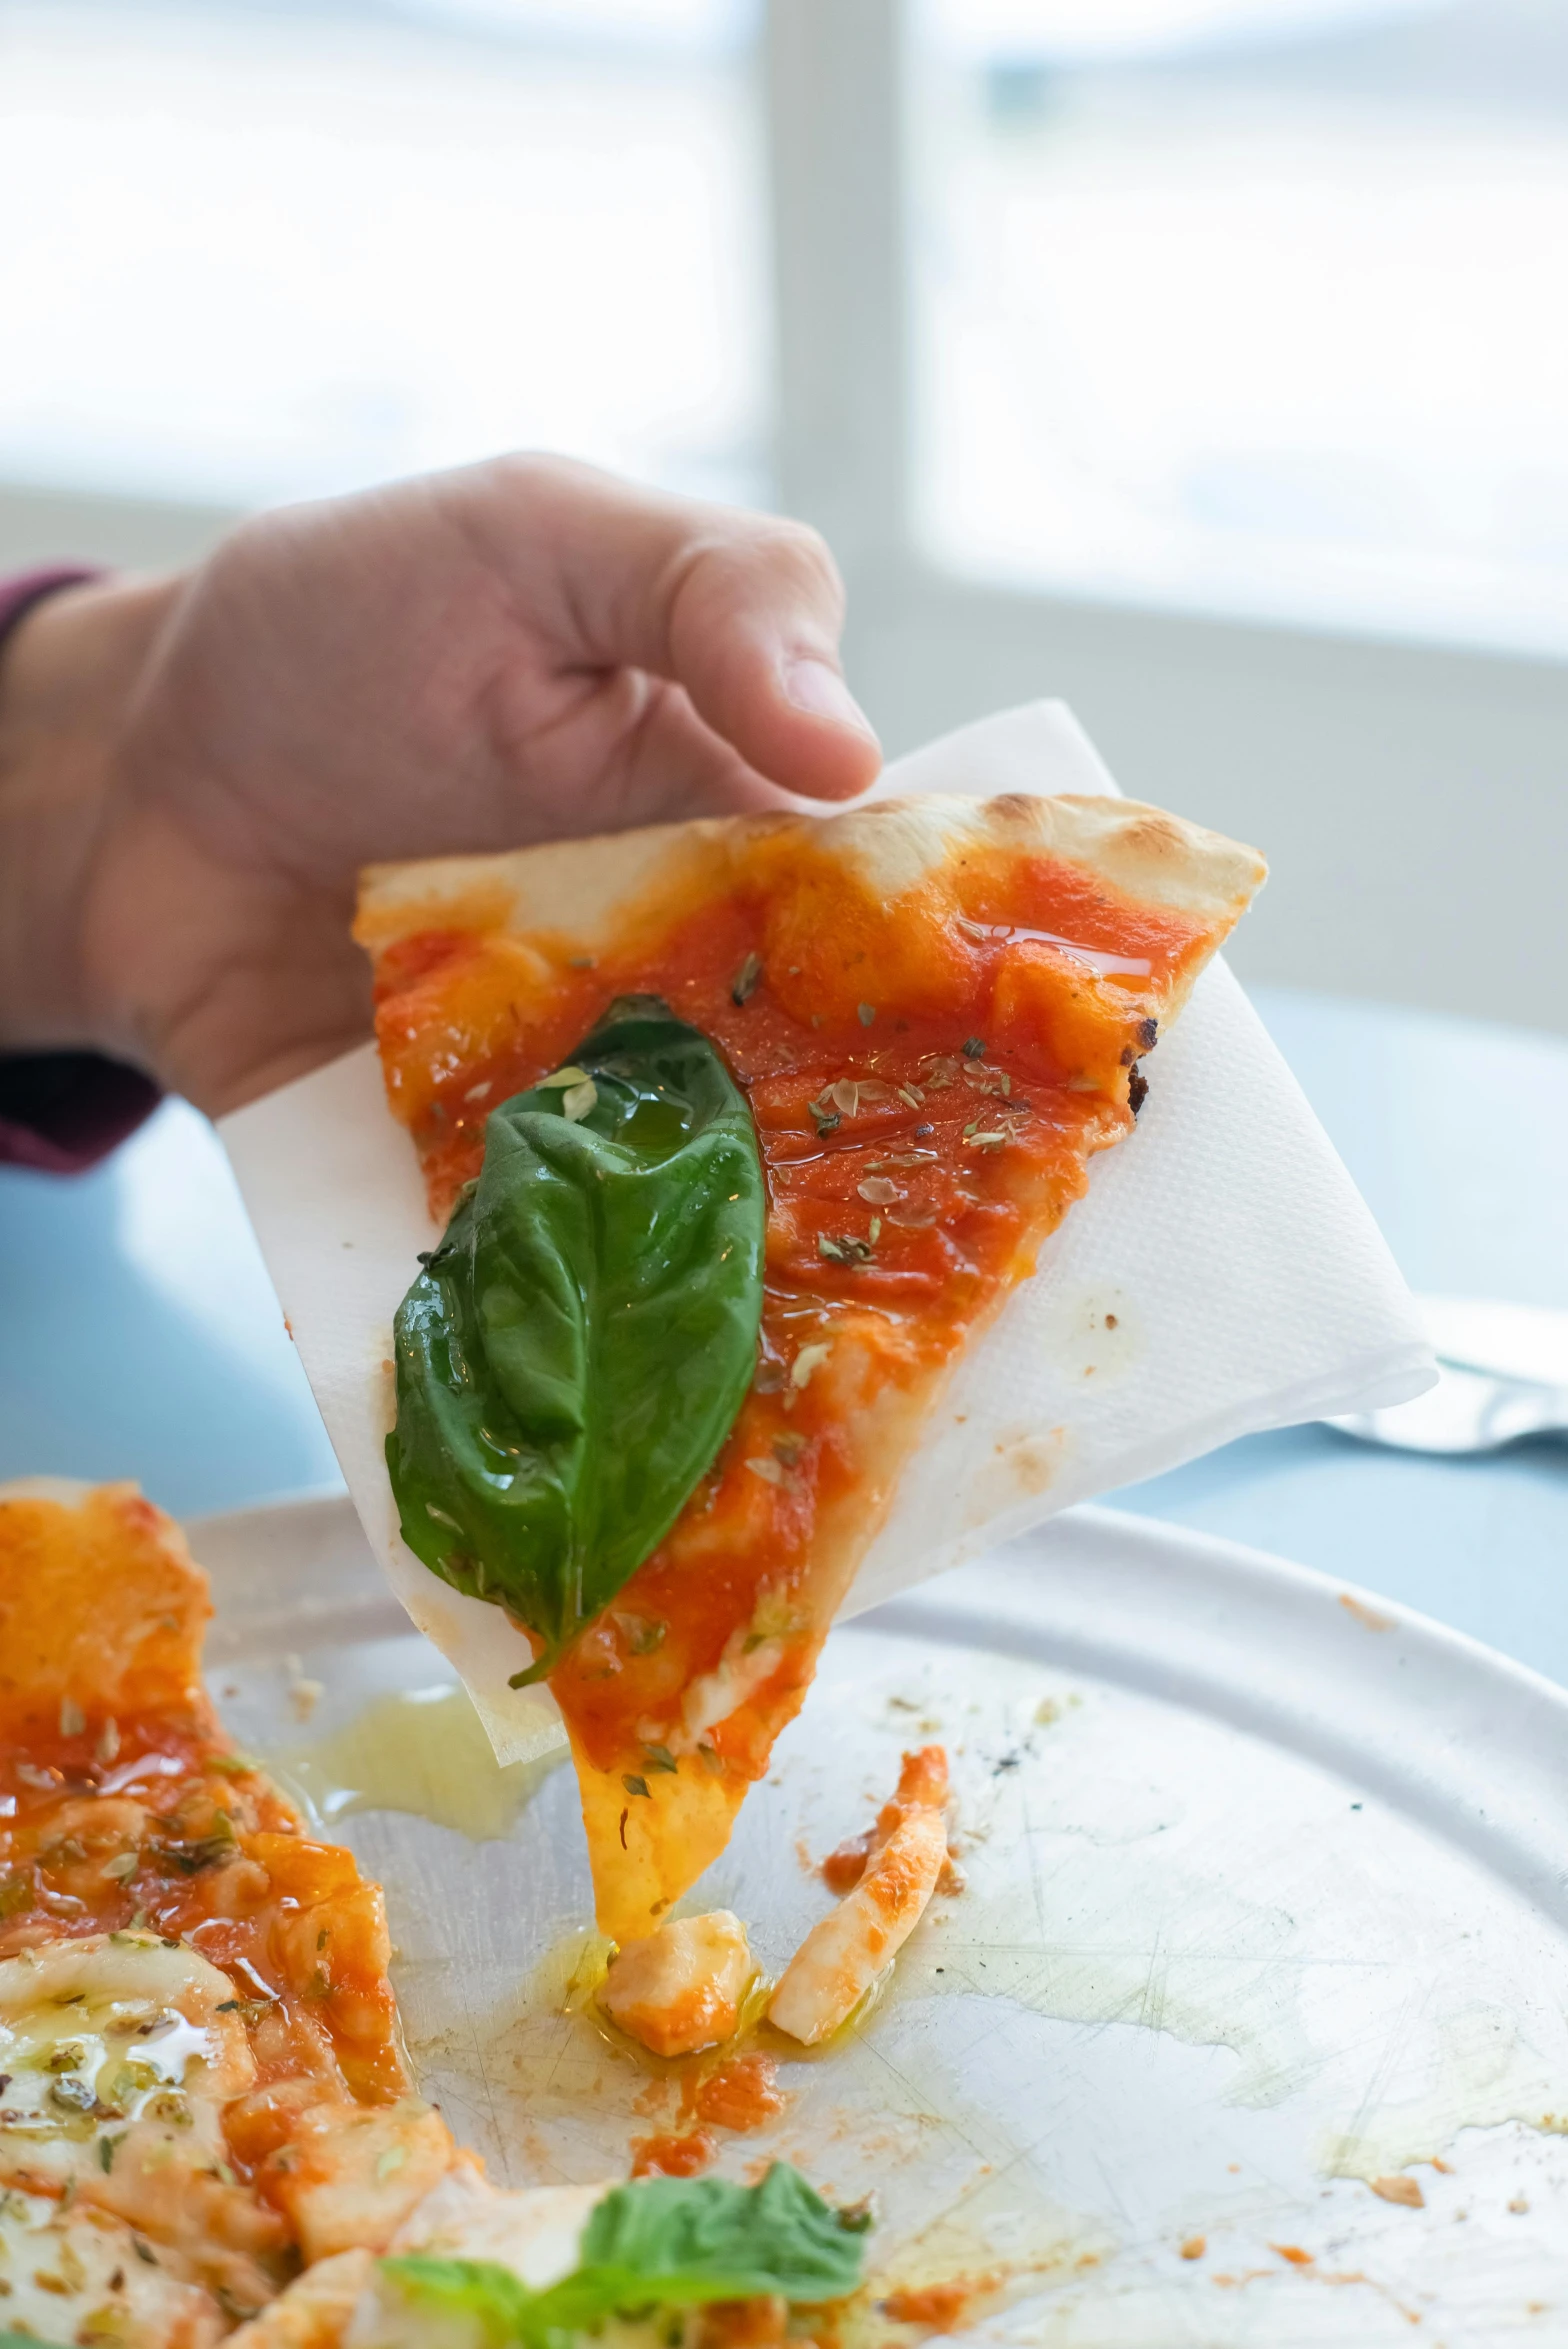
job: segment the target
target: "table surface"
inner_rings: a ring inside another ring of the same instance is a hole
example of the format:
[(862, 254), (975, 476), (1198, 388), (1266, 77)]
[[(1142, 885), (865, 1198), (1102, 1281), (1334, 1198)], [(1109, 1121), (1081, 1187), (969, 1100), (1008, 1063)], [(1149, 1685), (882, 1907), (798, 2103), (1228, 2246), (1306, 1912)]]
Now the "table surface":
[[(105, 1168), (66, 1182), (0, 1169), (0, 1478), (43, 1473), (138, 1480), (153, 1499), (185, 1516), (340, 1480), (216, 1137), (193, 1110), (171, 1102)], [(1257, 989), (1254, 999), (1417, 1288), (1568, 1308), (1568, 1233), (1561, 1171), (1568, 1162), (1568, 1043), (1545, 1035), (1289, 991)], [(1487, 1460), (1439, 1461), (1368, 1450), (1318, 1425), (1243, 1440), (1157, 1479), (1107, 1497), (1124, 1506), (1295, 1558), (1410, 1603), (1568, 1684), (1568, 1442), (1537, 1442)]]

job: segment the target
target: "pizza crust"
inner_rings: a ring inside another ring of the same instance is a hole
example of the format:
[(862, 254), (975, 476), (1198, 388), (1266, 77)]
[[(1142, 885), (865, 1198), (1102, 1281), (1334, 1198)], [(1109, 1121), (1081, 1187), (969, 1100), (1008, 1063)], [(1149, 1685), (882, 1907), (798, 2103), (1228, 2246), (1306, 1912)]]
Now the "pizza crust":
[(565, 935), (587, 952), (608, 949), (642, 905), (725, 886), (731, 872), (762, 845), (804, 839), (835, 857), (880, 900), (900, 898), (977, 849), (1052, 856), (1087, 871), (1131, 899), (1178, 912), (1209, 928), (1227, 932), (1266, 877), (1267, 865), (1257, 851), (1145, 803), (1097, 796), (1041, 797), (1012, 793), (985, 800), (935, 794), (873, 801), (835, 816), (773, 815), (708, 819), (538, 846), (508, 853), (369, 866), (362, 876), (355, 935), (374, 957), (402, 938), (433, 927)]
[(19, 1744), (58, 1730), (62, 1705), (74, 1705), (88, 1715), (127, 1717), (160, 1710), (211, 1720), (200, 1676), (201, 1642), (211, 1611), (205, 1578), (192, 1560), (180, 1528), (128, 1483), (86, 1488), (61, 1480), (35, 1480), (0, 1488), (0, 1735)]

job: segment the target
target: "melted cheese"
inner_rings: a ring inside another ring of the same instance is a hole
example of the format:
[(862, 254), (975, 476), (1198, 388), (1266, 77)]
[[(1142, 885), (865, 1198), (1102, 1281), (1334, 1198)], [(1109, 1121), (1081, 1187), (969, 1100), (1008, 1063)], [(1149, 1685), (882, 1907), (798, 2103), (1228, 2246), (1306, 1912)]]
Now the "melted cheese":
[(179, 2264), (137, 2250), (134, 2232), (120, 2220), (87, 2206), (61, 2211), (56, 2199), (0, 2192), (0, 2328), (48, 2340), (114, 2344), (116, 2349), (210, 2349), (229, 2329), (229, 2320), (212, 2294), (187, 2278)]
[(8, 2077), (0, 2104), (0, 2177), (17, 2182), (75, 2182), (88, 2195), (111, 2175), (121, 2139), (140, 2122), (175, 2149), (185, 2137), (210, 2161), (220, 2147), (219, 2107), (254, 2081), (255, 2065), (234, 2008), (233, 1987), (226, 1976), (191, 1949), (127, 1932), (29, 1950), (0, 1964), (0, 2073)]
[(631, 1943), (612, 1959), (600, 2002), (613, 2021), (643, 2045), (663, 2057), (687, 2055), (731, 2038), (738, 2026), (743, 1998), (756, 1970), (744, 1925), (732, 1911), (720, 1910), (664, 1924), (655, 1935)]

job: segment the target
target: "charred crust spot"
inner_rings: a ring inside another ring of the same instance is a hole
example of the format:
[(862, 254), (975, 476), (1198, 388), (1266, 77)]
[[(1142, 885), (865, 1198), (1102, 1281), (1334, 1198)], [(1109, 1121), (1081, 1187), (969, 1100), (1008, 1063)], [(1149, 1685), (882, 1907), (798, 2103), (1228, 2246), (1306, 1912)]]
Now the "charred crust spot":
[(1158, 1039), (1158, 1021), (1149, 1016), (1139, 1023), (1139, 1038), (1142, 1051), (1153, 1050)]
[(1038, 820), (1038, 801), (1030, 795), (1019, 793), (1002, 793), (993, 798), (988, 802), (989, 814), (1003, 823), (1033, 823)]
[(1163, 858), (1184, 848), (1183, 830), (1160, 812), (1149, 812), (1135, 819), (1122, 834), (1123, 844), (1154, 858)]
[(1148, 1094), (1148, 1082), (1139, 1068), (1135, 1066), (1130, 1073), (1128, 1083), (1128, 1101), (1132, 1114), (1136, 1118), (1140, 1111)]

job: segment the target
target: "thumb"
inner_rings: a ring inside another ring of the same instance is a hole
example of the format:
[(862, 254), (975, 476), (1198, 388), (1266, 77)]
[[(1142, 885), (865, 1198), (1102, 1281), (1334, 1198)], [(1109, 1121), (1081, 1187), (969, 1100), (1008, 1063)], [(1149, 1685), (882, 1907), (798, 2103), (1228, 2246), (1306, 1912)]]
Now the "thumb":
[(738, 514), (724, 536), (705, 536), (678, 557), (676, 579), (664, 591), (663, 630), (668, 650), (664, 673), (683, 686), (701, 717), (758, 771), (789, 790), (817, 798), (848, 798), (868, 789), (882, 766), (875, 733), (844, 680), (838, 655), (845, 594), (831, 554), (816, 533), (798, 524)]
[(882, 764), (877, 736), (845, 684), (838, 656), (845, 592), (832, 556), (818, 534), (793, 521), (657, 494), (565, 460), (519, 459), (475, 470), (480, 475), (504, 474), (513, 562), (496, 550), (503, 570), (522, 566), (531, 620), (554, 636), (566, 664), (599, 668), (633, 667), (682, 687), (700, 718), (754, 770), (790, 792), (821, 799), (851, 798), (870, 787)]

